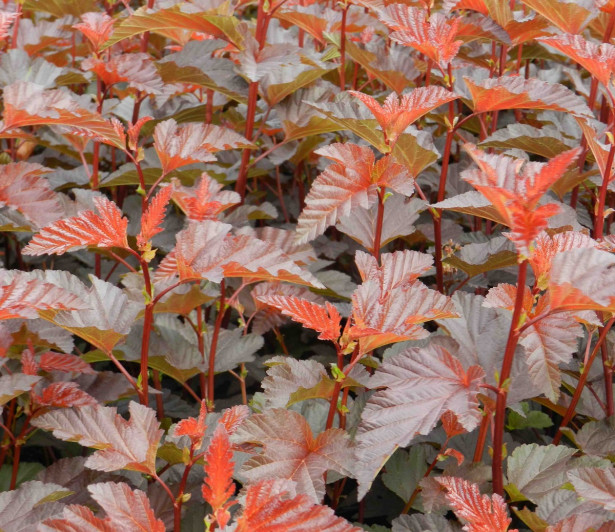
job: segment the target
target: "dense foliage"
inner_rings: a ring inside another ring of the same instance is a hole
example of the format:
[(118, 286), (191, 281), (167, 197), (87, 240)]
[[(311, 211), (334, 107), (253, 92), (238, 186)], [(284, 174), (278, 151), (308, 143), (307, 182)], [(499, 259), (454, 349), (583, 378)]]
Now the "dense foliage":
[(615, 172), (614, 0), (344, 0), (337, 3), (312, 0), (146, 0), (4, 0), (0, 14), (0, 232), (0, 531), (199, 531), (276, 532), (351, 531), (396, 532), (615, 531), (615, 425), (613, 389), (615, 298)]

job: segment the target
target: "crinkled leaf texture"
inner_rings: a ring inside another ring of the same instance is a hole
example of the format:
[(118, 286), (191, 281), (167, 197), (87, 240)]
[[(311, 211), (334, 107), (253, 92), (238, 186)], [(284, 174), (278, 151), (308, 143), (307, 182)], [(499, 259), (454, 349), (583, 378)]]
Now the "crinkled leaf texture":
[(469, 532), (507, 532), (512, 519), (508, 516), (506, 504), (503, 498), (495, 493), (491, 498), (487, 495), (481, 495), (477, 485), (457, 477), (438, 477), (437, 481), (446, 491), (446, 500), (453, 509), (458, 517), (462, 518), (469, 523), (463, 528)]
[(38, 529), (41, 532), (49, 532), (53, 531), (64, 532), (113, 532), (117, 531), (128, 532), (165, 532), (164, 523), (156, 517), (146, 494), (140, 490), (134, 490), (127, 484), (123, 482), (106, 482), (89, 485), (88, 489), (93, 499), (100, 505), (107, 515), (103, 518), (94, 515), (90, 509), (84, 506), (76, 505), (69, 505), (64, 508), (61, 517), (44, 520)]
[(184, 212), (189, 219), (194, 220), (216, 219), (219, 214), (232, 206), (241, 202), (241, 197), (236, 192), (227, 190), (221, 190), (223, 186), (210, 177), (207, 173), (203, 173), (193, 187), (188, 187), (182, 186), (178, 180), (173, 179), (173, 199)]
[(298, 220), (297, 229), (297, 242), (306, 242), (312, 240), (323, 233), (330, 226), (336, 224), (338, 218), (349, 215), (354, 207), (368, 208), (377, 200), (379, 187), (387, 187), (407, 196), (411, 195), (414, 189), (414, 181), (408, 171), (391, 156), (386, 156), (376, 161), (374, 153), (370, 148), (349, 143), (345, 144), (336, 143), (320, 149), (315, 152), (334, 161), (315, 180), (305, 201), (305, 206)]
[(54, 382), (45, 388), (40, 396), (35, 394), (35, 399), (38, 404), (57, 407), (72, 407), (95, 406), (98, 404), (95, 398), (80, 389), (78, 384), (74, 382)]
[(587, 468), (580, 468), (567, 473), (568, 479), (573, 485), (577, 494), (586, 500), (600, 505), (611, 512), (615, 511), (615, 468), (611, 467), (606, 469), (589, 467)]
[(90, 246), (105, 248), (117, 247), (128, 248), (126, 231), (128, 222), (115, 203), (101, 195), (92, 198), (99, 213), (92, 211), (83, 211), (77, 216), (57, 221), (43, 228), (30, 242), (23, 250), (24, 255), (56, 254), (60, 255), (66, 252)]
[(256, 280), (282, 280), (320, 288), (325, 288), (310, 272), (301, 268), (279, 248), (273, 244), (247, 235), (234, 235), (230, 233), (232, 225), (211, 220), (190, 223), (188, 227), (177, 235), (176, 247), (162, 262), (156, 273), (157, 279), (166, 279), (178, 275), (181, 280), (196, 279), (205, 279), (218, 283), (225, 277), (241, 277)]
[(31, 390), (32, 388), (41, 378), (40, 376), (32, 375), (28, 375), (21, 373), (14, 373), (11, 375), (6, 375), (0, 376), (0, 406), (6, 404), (12, 399), (22, 394)]
[(479, 386), (483, 381), (484, 373), (480, 366), (472, 366), (466, 371), (458, 360), (442, 346), (432, 344), (424, 348), (409, 348), (386, 360), (378, 369), (369, 381), (369, 388), (383, 388), (370, 397), (362, 413), (356, 439), (357, 476), (360, 484), (359, 493), (360, 499), (366, 494), (376, 474), (397, 447), (405, 447), (418, 435), (428, 434), (446, 411), (452, 411), (466, 430), (472, 431), (481, 420), (477, 397)]
[(51, 431), (57, 438), (69, 441), (76, 441), (84, 446), (99, 449), (87, 459), (86, 466), (92, 469), (103, 471), (115, 471), (121, 469), (127, 469), (149, 474), (155, 473), (155, 461), (158, 444), (163, 432), (159, 427), (154, 411), (132, 401), (129, 405), (130, 418), (128, 421), (118, 414), (115, 407), (89, 406), (67, 410), (58, 410), (44, 414), (32, 420), (34, 426)]
[(351, 443), (346, 432), (340, 429), (329, 429), (315, 437), (305, 418), (297, 412), (283, 409), (273, 409), (249, 417), (237, 431), (234, 437), (234, 441), (256, 443), (263, 446), (263, 452), (244, 463), (241, 474), (251, 482), (273, 479), (287, 479), (295, 481), (297, 491), (308, 496), (314, 503), (321, 501), (325, 493), (325, 485), (323, 477), (326, 471), (331, 470), (352, 477), (353, 456)]
[(335, 532), (362, 532), (362, 528), (353, 526), (342, 518), (336, 516), (331, 508), (314, 503), (311, 498), (304, 494), (296, 495), (294, 483), (286, 479), (264, 480), (246, 488), (242, 512), (237, 520), (236, 532), (301, 532), (312, 531)]

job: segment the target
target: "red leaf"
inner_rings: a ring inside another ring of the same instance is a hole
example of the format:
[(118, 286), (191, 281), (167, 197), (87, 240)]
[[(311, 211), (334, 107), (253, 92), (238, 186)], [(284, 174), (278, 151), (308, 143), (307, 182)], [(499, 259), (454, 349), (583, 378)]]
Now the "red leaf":
[(42, 354), (39, 361), (40, 368), (45, 371), (53, 371), (72, 372), (84, 374), (96, 374), (96, 371), (86, 362), (73, 354), (57, 353), (49, 351)]
[(156, 279), (165, 279), (178, 274), (181, 280), (194, 279), (207, 279), (213, 282), (219, 282), (225, 277), (240, 277), (257, 280), (281, 280), (309, 286), (320, 287), (324, 286), (309, 272), (302, 269), (278, 248), (273, 244), (245, 235), (230, 235), (231, 225), (209, 220), (191, 223), (187, 228), (178, 234), (176, 247), (162, 262), (156, 274)]
[(359, 462), (359, 498), (364, 497), (374, 478), (396, 447), (405, 447), (418, 435), (428, 434), (446, 411), (451, 410), (465, 429), (471, 431), (477, 426), (481, 418), (477, 397), (479, 385), (484, 380), (484, 371), (477, 365), (472, 366), (466, 371), (458, 359), (441, 346), (432, 343), (424, 348), (409, 348), (383, 362), (369, 381), (369, 388), (385, 387), (370, 397), (362, 413), (356, 439), (357, 445), (356, 455)]
[(154, 146), (162, 165), (163, 176), (179, 167), (198, 162), (210, 162), (216, 160), (212, 153), (217, 151), (238, 148), (249, 148), (253, 145), (240, 135), (229, 129), (214, 125), (198, 123), (191, 123), (179, 126), (172, 118), (159, 123), (156, 127), (154, 133)]
[(111, 523), (109, 518), (102, 519), (96, 516), (89, 508), (79, 505), (68, 505), (63, 508), (62, 517), (51, 518), (43, 521), (38, 529), (42, 532), (56, 531), (59, 532), (117, 532)]
[(288, 479), (297, 482), (297, 490), (308, 495), (313, 502), (319, 502), (325, 494), (324, 473), (328, 470), (333, 470), (345, 475), (351, 475), (350, 471), (353, 464), (352, 445), (346, 432), (341, 429), (329, 429), (315, 437), (305, 418), (296, 412), (280, 408), (267, 410), (262, 414), (256, 414), (247, 419), (235, 434), (234, 441), (242, 443), (250, 442), (263, 446), (263, 452), (244, 463), (242, 473), (251, 483), (267, 479)]
[(172, 191), (172, 187), (168, 186), (163, 186), (150, 202), (146, 210), (142, 215), (141, 220), (141, 229), (137, 239), (137, 245), (140, 250), (146, 249), (148, 242), (157, 234), (164, 230), (160, 225), (164, 219), (166, 208), (171, 197)]
[(363, 102), (370, 110), (380, 125), (388, 142), (394, 144), (401, 133), (416, 120), (430, 111), (448, 102), (459, 98), (456, 94), (441, 87), (431, 86), (418, 88), (399, 97), (394, 92), (389, 95), (382, 106), (373, 97), (358, 91), (350, 91), (348, 92)]
[(31, 349), (27, 349), (22, 352), (21, 360), (22, 366), (22, 372), (26, 375), (37, 375), (39, 370), (39, 366), (37, 362)]
[(21, 14), (18, 12), (14, 12), (0, 11), (0, 40), (4, 40), (10, 35), (9, 30), (10, 27)]
[(54, 382), (44, 389), (41, 396), (34, 394), (36, 402), (42, 405), (58, 407), (73, 407), (94, 406), (98, 404), (95, 398), (80, 389), (78, 384), (74, 382)]
[(564, 152), (552, 159), (547, 163), (535, 163), (500, 155), (488, 154), (479, 150), (472, 144), (467, 144), (465, 148), (479, 168), (463, 171), (461, 176), (488, 199), (512, 231), (506, 236), (512, 240), (521, 254), (527, 257), (531, 256), (531, 248), (536, 237), (547, 225), (547, 219), (560, 211), (556, 204), (537, 206), (538, 202), (548, 189), (564, 174), (568, 167), (579, 156), (579, 148)]
[(82, 22), (73, 25), (73, 28), (77, 29), (85, 35), (91, 43), (95, 51), (97, 51), (103, 43), (107, 41), (113, 32), (114, 19), (104, 12), (89, 12), (81, 15)]
[(572, 2), (557, 0), (523, 0), (524, 4), (533, 9), (562, 31), (568, 33), (576, 34), (581, 33), (588, 23), (594, 18), (596, 11), (590, 3), (584, 2)]
[(84, 134), (95, 139), (100, 139), (121, 149), (125, 147), (121, 138), (109, 120), (104, 119), (98, 113), (82, 108), (75, 95), (65, 90), (44, 90), (40, 85), (27, 81), (17, 81), (4, 88), (4, 119), (3, 130), (32, 125), (56, 125), (67, 126), (74, 133)]
[(368, 147), (348, 143), (344, 144), (336, 143), (315, 151), (316, 154), (324, 156), (335, 161), (324, 170), (315, 180), (305, 201), (305, 206), (298, 220), (297, 230), (297, 242), (306, 242), (315, 238), (324, 232), (327, 227), (335, 224), (338, 218), (348, 215), (354, 207), (361, 207), (367, 209), (376, 201), (378, 187), (387, 187), (408, 196), (414, 192), (414, 181), (405, 167), (399, 164), (390, 156), (385, 156), (376, 162), (374, 152)]
[(293, 483), (283, 479), (275, 479), (260, 482), (247, 488), (243, 511), (237, 520), (237, 527), (236, 532), (304, 532), (311, 531), (334, 532), (362, 532), (361, 528), (353, 526), (342, 518), (336, 516), (330, 507), (315, 504), (305, 494), (295, 495)]
[(81, 310), (87, 308), (86, 304), (75, 294), (49, 283), (44, 282), (25, 272), (5, 272), (0, 272), (0, 320), (15, 318), (24, 318), (28, 319), (37, 318), (39, 310)]
[(198, 418), (189, 417), (178, 422), (173, 433), (175, 437), (188, 436), (192, 441), (194, 447), (200, 447), (203, 438), (207, 427), (205, 420), (207, 413), (206, 401), (202, 401)]
[(208, 219), (214, 219), (223, 211), (241, 202), (241, 197), (235, 191), (221, 190), (222, 186), (208, 175), (207, 173), (203, 173), (193, 187), (188, 187), (182, 186), (178, 180), (173, 179), (173, 199), (184, 212), (189, 219), (200, 221)]
[(228, 434), (232, 436), (236, 431), (250, 415), (250, 409), (245, 405), (237, 405), (225, 410), (224, 410), (222, 415), (218, 422), (220, 424), (224, 426)]
[(92, 71), (108, 86), (118, 83), (126, 83), (131, 87), (146, 94), (157, 95), (161, 95), (164, 90), (164, 84), (153, 61), (148, 54), (142, 53), (130, 53), (128, 54), (116, 55), (107, 60), (103, 60), (93, 56), (82, 61), (81, 65), (82, 69)]
[(279, 309), (283, 315), (288, 316), (294, 320), (320, 333), (318, 339), (336, 341), (340, 335), (340, 325), (341, 317), (335, 306), (326, 301), (325, 307), (297, 297), (269, 295), (256, 298), (261, 302)]
[(93, 200), (99, 213), (92, 211), (83, 211), (77, 216), (58, 221), (42, 229), (39, 234), (35, 235), (28, 245), (24, 248), (23, 253), (29, 255), (56, 254), (60, 255), (70, 250), (80, 249), (89, 246), (105, 248), (117, 247), (128, 248), (126, 232), (128, 221), (122, 214), (118, 206), (104, 196), (96, 196)]
[(442, 424), (443, 429), (444, 429), (448, 439), (461, 434), (468, 432), (466, 430), (459, 422), (456, 415), (450, 410), (443, 414), (441, 418)]
[(446, 68), (451, 61), (456, 56), (463, 41), (456, 40), (458, 27), (458, 19), (448, 19), (440, 13), (433, 13), (428, 21), (426, 11), (420, 8), (408, 6), (404, 4), (393, 4), (386, 7), (380, 19), (384, 24), (394, 31), (388, 36), (394, 41), (406, 46), (412, 47), (429, 58), (442, 68)]
[[(215, 516), (220, 509), (226, 510), (225, 504), (235, 491), (235, 486), (233, 482), (234, 465), (233, 458), (233, 454), (228, 434), (225, 429), (224, 425), (219, 424), (216, 429), (207, 449), (204, 459), (205, 463), (204, 467), (205, 475), (204, 483), (202, 487), (202, 493), (204, 500), (210, 504)], [(228, 512), (220, 512), (220, 517), (226, 518), (227, 523), (230, 515), (227, 516)], [(219, 523), (222, 528), (227, 525), (225, 522)]]
[(487, 495), (481, 495), (477, 485), (457, 477), (440, 477), (435, 480), (447, 491), (446, 500), (458, 516), (469, 522), (464, 529), (470, 532), (506, 532), (512, 520), (508, 515), (504, 499), (495, 493), (491, 498)]
[(44, 226), (57, 220), (63, 216), (64, 210), (58, 196), (51, 187), (48, 181), (41, 175), (53, 171), (38, 164), (22, 162), (11, 163), (0, 166), (0, 205), (4, 204), (21, 212), (24, 216), (38, 227)]
[(498, 78), (491, 78), (475, 83), (468, 78), (464, 78), (474, 103), (474, 112), (482, 112), (507, 109), (540, 109), (560, 111), (583, 117), (594, 117), (583, 100), (563, 85), (550, 83), (536, 79), (526, 79), (515, 76), (505, 76)]
[(551, 37), (542, 37), (537, 40), (560, 51), (578, 63), (589, 72), (606, 87), (608, 87), (615, 68), (615, 46), (607, 43), (603, 43), (599, 45), (586, 40), (580, 35), (563, 34)]

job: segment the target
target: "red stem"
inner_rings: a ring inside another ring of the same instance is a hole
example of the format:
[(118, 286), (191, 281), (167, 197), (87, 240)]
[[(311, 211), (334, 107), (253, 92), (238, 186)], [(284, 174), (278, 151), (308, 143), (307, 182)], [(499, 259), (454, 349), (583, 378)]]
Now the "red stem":
[(216, 353), (219, 334), (222, 322), (225, 312), (225, 283), (222, 279), (220, 286), (220, 292), (221, 292), (219, 305), (220, 305), (218, 313), (216, 317), (209, 354), (208, 367), (208, 401), (210, 406), (213, 410), (214, 400), (214, 378), (215, 374), (214, 370)]
[(346, 45), (345, 47), (346, 35), (346, 26), (347, 14), (349, 7), (347, 3), (342, 12), (340, 36), (340, 90), (343, 91), (345, 90), (346, 80), (345, 76), (346, 62), (345, 53)]
[(597, 208), (594, 221), (594, 239), (599, 240), (603, 239), (604, 221), (604, 213), (609, 182), (611, 177), (611, 169), (615, 153), (615, 144), (612, 144), (607, 158), (605, 173), (600, 190)]
[(494, 426), (492, 472), (493, 492), (503, 496), (503, 482), (502, 471), (503, 461), (502, 450), (506, 410), (507, 389), (516, 347), (520, 333), (520, 320), (523, 310), (523, 303), (527, 273), (528, 261), (524, 260), (519, 265), (518, 283), (514, 309), (507, 343), (498, 384), (499, 390), (497, 397)]
[(376, 225), (373, 244), (372, 255), (379, 261), (381, 242), (382, 231), (384, 214), (384, 203), (385, 189), (381, 187), (378, 192), (377, 216)]

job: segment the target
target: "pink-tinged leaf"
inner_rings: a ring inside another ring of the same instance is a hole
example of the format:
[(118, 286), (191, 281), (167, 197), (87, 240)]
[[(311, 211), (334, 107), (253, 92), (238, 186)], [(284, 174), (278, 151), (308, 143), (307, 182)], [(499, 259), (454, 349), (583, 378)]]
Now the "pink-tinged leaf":
[(38, 362), (41, 369), (45, 371), (53, 371), (72, 372), (84, 374), (90, 374), (95, 375), (96, 371), (86, 362), (77, 356), (71, 354), (61, 353), (57, 353), (49, 351), (42, 354)]
[(602, 506), (607, 510), (612, 512), (615, 511), (615, 468), (581, 468), (570, 471), (567, 474), (569, 481), (571, 482), (579, 496), (586, 500)]
[(43, 405), (57, 407), (73, 407), (94, 406), (98, 404), (95, 398), (80, 389), (78, 384), (74, 382), (54, 382), (45, 388), (40, 396), (35, 393), (35, 399), (38, 404)]
[(604, 522), (604, 514), (585, 512), (571, 515), (553, 525), (546, 528), (545, 532), (576, 532), (580, 531), (607, 532), (615, 532), (615, 521)]
[(76, 441), (84, 446), (100, 449), (86, 459), (86, 467), (101, 471), (115, 471), (121, 469), (127, 469), (149, 474), (155, 473), (155, 461), (158, 444), (163, 432), (159, 427), (154, 411), (132, 401), (129, 405), (130, 419), (126, 420), (118, 414), (116, 408), (99, 406), (87, 406), (71, 410), (65, 409), (49, 412), (32, 420), (33, 425), (42, 429), (52, 431), (57, 438), (69, 441)]
[(200, 447), (203, 438), (207, 427), (205, 420), (207, 413), (207, 408), (206, 401), (202, 401), (201, 404), (198, 418), (189, 417), (178, 422), (174, 430), (173, 434), (175, 437), (188, 436), (192, 442), (195, 448)]
[(141, 229), (137, 239), (137, 245), (141, 250), (145, 249), (148, 243), (154, 236), (162, 231), (161, 223), (163, 222), (167, 206), (172, 194), (172, 187), (166, 186), (159, 190), (150, 202), (146, 210), (142, 215), (141, 220)]
[(203, 173), (193, 187), (186, 187), (181, 185), (179, 180), (173, 179), (173, 190), (172, 197), (174, 202), (179, 206), (189, 219), (199, 221), (210, 219), (216, 219), (219, 214), (232, 206), (241, 203), (241, 197), (234, 191), (222, 190), (222, 186), (208, 175), (207, 173)]
[(328, 377), (325, 367), (319, 362), (312, 360), (297, 360), (291, 357), (281, 356), (276, 356), (269, 359), (266, 363), (268, 367), (267, 376), (263, 379), (261, 384), (268, 407), (274, 407), (285, 408), (288, 404), (292, 395), (300, 389), (311, 389)]
[(545, 232), (540, 233), (536, 239), (534, 252), (529, 261), (536, 279), (537, 286), (542, 289), (546, 289), (549, 279), (549, 275), (553, 259), (558, 253), (574, 249), (597, 247), (598, 243), (586, 234), (578, 232), (568, 231), (562, 233), (558, 233), (552, 236)]
[(95, 51), (97, 51), (103, 43), (107, 41), (113, 32), (114, 19), (109, 16), (106, 12), (89, 12), (81, 15), (82, 22), (73, 25), (73, 27), (83, 33), (91, 43)]
[(31, 319), (39, 317), (38, 311), (53, 310), (81, 310), (87, 308), (87, 304), (77, 295), (67, 290), (36, 278), (29, 274), (24, 272), (0, 270), (0, 320), (15, 318), (22, 318)]
[(210, 220), (191, 223), (188, 228), (178, 233), (176, 247), (162, 262), (156, 274), (157, 279), (170, 278), (177, 274), (181, 280), (195, 279), (207, 279), (213, 282), (219, 282), (225, 277), (240, 277), (256, 280), (281, 280), (314, 287), (323, 288), (322, 284), (309, 272), (301, 268), (275, 245), (246, 235), (231, 235), (232, 225)]
[(552, 309), (574, 310), (598, 310), (615, 312), (615, 257), (610, 253), (593, 248), (575, 249), (558, 253), (552, 260), (549, 283), (549, 291), (550, 305)]
[(364, 103), (374, 116), (385, 133), (385, 137), (390, 143), (394, 144), (399, 136), (407, 127), (418, 119), (432, 110), (448, 102), (459, 98), (456, 94), (441, 87), (432, 86), (418, 88), (399, 97), (394, 92), (389, 95), (381, 106), (377, 100), (371, 96), (357, 91), (348, 92)]
[(425, 348), (410, 348), (386, 360), (377, 370), (369, 382), (369, 388), (383, 388), (370, 397), (362, 414), (356, 438), (356, 456), (358, 463), (359, 499), (365, 495), (377, 473), (397, 447), (405, 447), (418, 435), (426, 435), (432, 430), (446, 411), (450, 410), (456, 415), (459, 422), (467, 431), (473, 430), (481, 420), (477, 397), (479, 386), (484, 378), (484, 371), (478, 366), (472, 366), (466, 371), (458, 360), (442, 346), (431, 344)]
[(498, 78), (490, 78), (476, 83), (468, 78), (464, 78), (474, 103), (474, 112), (483, 112), (508, 109), (538, 109), (559, 111), (572, 114), (581, 117), (594, 117), (583, 99), (561, 84), (555, 84), (531, 78), (526, 80), (522, 77), (514, 76), (505, 76)]
[(161, 95), (164, 91), (164, 84), (153, 61), (147, 53), (132, 53), (116, 55), (104, 60), (92, 56), (82, 61), (81, 66), (83, 70), (92, 71), (108, 86), (118, 83), (127, 83), (131, 87), (145, 94), (154, 95)]
[(615, 46), (607, 43), (603, 43), (599, 45), (586, 40), (580, 35), (563, 34), (551, 37), (541, 37), (539, 41), (558, 50), (578, 63), (589, 72), (606, 87), (608, 87), (615, 68)]
[(415, 251), (404, 250), (391, 253), (382, 254), (381, 259), (381, 264), (371, 255), (361, 251), (358, 251), (355, 256), (355, 261), (361, 277), (362, 281), (377, 280), (381, 285), (384, 292), (409, 285), (419, 277), (427, 272), (433, 265), (433, 257), (428, 254)]
[(11, 163), (0, 166), (0, 205), (6, 205), (20, 212), (30, 221), (34, 223), (38, 228), (56, 221), (63, 216), (64, 210), (57, 193), (54, 192), (47, 179), (41, 176), (53, 170), (34, 163), (19, 162)]
[(272, 479), (288, 479), (297, 482), (297, 491), (305, 494), (314, 502), (321, 501), (325, 493), (324, 473), (329, 470), (337, 471), (343, 475), (351, 475), (353, 463), (352, 444), (346, 432), (340, 429), (329, 429), (315, 437), (305, 418), (296, 412), (284, 409), (272, 409), (249, 417), (237, 431), (234, 437), (234, 441), (243, 443), (248, 442), (257, 444), (263, 447), (262, 453), (246, 461), (242, 468), (242, 474), (251, 482)]
[[(307, 266), (317, 261), (317, 255), (312, 245), (308, 243), (300, 244), (296, 243), (296, 233), (293, 231), (270, 226), (266, 226), (253, 228), (250, 226), (245, 226), (238, 229), (237, 233), (254, 237), (260, 240), (272, 243), (278, 247), (295, 262), (300, 266)], [(297, 289), (303, 293), (307, 291), (304, 288), (290, 287)], [(312, 300), (309, 297), (305, 299)]]
[(300, 298), (289, 296), (281, 296), (272, 295), (258, 297), (258, 301), (274, 307), (280, 310), (282, 314), (320, 333), (318, 339), (336, 341), (340, 335), (340, 325), (341, 317), (335, 306), (326, 301), (325, 307)]
[(0, 40), (6, 39), (10, 34), (9, 30), (12, 25), (15, 21), (21, 14), (17, 12), (9, 12), (2, 10), (0, 13)]
[(114, 529), (129, 532), (165, 532), (164, 523), (156, 517), (146, 494), (140, 490), (133, 490), (128, 484), (121, 482), (107, 482), (94, 484), (88, 487), (93, 499), (101, 506), (106, 513)]
[(154, 133), (154, 146), (162, 165), (162, 171), (164, 175), (179, 167), (198, 162), (210, 162), (216, 160), (212, 153), (218, 151), (239, 148), (250, 148), (254, 146), (243, 137), (232, 130), (215, 125), (198, 123), (190, 123), (179, 126), (175, 120), (169, 119), (157, 124)]
[(22, 352), (21, 360), (22, 368), (22, 372), (27, 375), (37, 375), (40, 368), (32, 350), (27, 349)]
[(250, 415), (250, 410), (248, 406), (244, 405), (236, 405), (223, 411), (222, 415), (218, 422), (220, 424), (224, 426), (229, 436), (235, 433), (236, 431)]
[(496, 494), (490, 496), (481, 494), (477, 485), (457, 477), (440, 477), (435, 480), (446, 490), (446, 500), (453, 509), (457, 516), (465, 520), (468, 524), (463, 528), (469, 532), (507, 532), (512, 519), (508, 515), (506, 503), (502, 497)]
[(404, 4), (393, 4), (386, 7), (380, 16), (380, 20), (393, 31), (389, 37), (394, 41), (406, 46), (410, 46), (428, 57), (442, 68), (446, 68), (451, 61), (456, 56), (463, 41), (457, 40), (459, 19), (448, 19), (440, 13), (434, 13), (428, 20), (426, 10), (421, 8), (408, 6)]
[(336, 516), (330, 507), (316, 504), (307, 496), (303, 494), (296, 495), (293, 483), (283, 479), (266, 480), (247, 487), (245, 500), (241, 514), (237, 519), (237, 525), (236, 532), (304, 532), (311, 531), (334, 532), (362, 532), (361, 528), (353, 526), (342, 518)]
[(2, 129), (6, 130), (24, 126), (43, 125), (59, 125), (68, 127), (74, 133), (78, 133), (110, 144), (120, 149), (124, 149), (125, 145), (110, 121), (104, 119), (97, 113), (81, 107), (80, 103), (73, 94), (65, 90), (46, 90), (34, 83), (27, 81), (17, 81), (4, 88), (4, 108)]
[(586, 26), (595, 16), (596, 12), (593, 6), (593, 2), (577, 1), (573, 2), (557, 0), (522, 0), (523, 3), (544, 17), (563, 32), (573, 34), (581, 33)]
[(456, 415), (450, 410), (444, 413), (441, 418), (443, 428), (446, 434), (447, 438), (451, 438), (457, 435), (467, 432), (466, 430), (459, 422)]
[(388, 187), (404, 195), (411, 195), (414, 189), (414, 181), (405, 167), (399, 164), (390, 156), (385, 156), (376, 162), (374, 153), (370, 148), (349, 143), (343, 144), (338, 143), (316, 150), (316, 154), (332, 159), (334, 163), (328, 166), (315, 180), (305, 201), (305, 206), (298, 220), (297, 242), (307, 242), (324, 233), (327, 227), (335, 224), (338, 218), (348, 215), (354, 207), (369, 208), (377, 199), (377, 191), (379, 187)]
[(36, 383), (41, 380), (41, 377), (34, 375), (28, 375), (21, 373), (15, 373), (13, 374), (0, 376), (0, 406), (5, 404), (14, 398), (26, 392), (29, 392)]
[[(514, 309), (517, 290), (517, 285), (513, 285), (506, 283), (502, 283), (490, 289), (485, 299), (483, 306), (488, 307), (506, 309), (510, 311)], [(532, 293), (529, 287), (525, 286), (522, 305), (522, 309), (528, 314), (532, 311), (534, 300)]]
[[(205, 463), (204, 467), (205, 477), (202, 487), (202, 494), (205, 501), (209, 503), (218, 519), (219, 525), (223, 528), (230, 517), (228, 513), (226, 503), (235, 492), (235, 486), (233, 482), (234, 467), (232, 446), (224, 425), (218, 424), (204, 457)], [(223, 522), (219, 522), (219, 517), (223, 517)]]
[(110, 201), (104, 196), (96, 196), (93, 200), (98, 212), (90, 211), (83, 211), (77, 216), (57, 221), (42, 229), (23, 250), (24, 255), (60, 254), (89, 246), (105, 248), (117, 247), (128, 248), (126, 232), (128, 221), (114, 202)]
[(535, 163), (500, 155), (488, 154), (478, 149), (472, 144), (466, 144), (465, 148), (477, 165), (478, 169), (469, 169), (462, 172), (461, 177), (479, 191), (493, 206), (512, 231), (505, 235), (514, 242), (519, 252), (526, 257), (531, 257), (533, 242), (542, 229), (548, 226), (547, 219), (560, 211), (556, 204), (537, 205), (539, 201), (549, 188), (560, 178), (579, 155), (579, 148), (564, 152), (552, 159), (547, 163)]
[(44, 520), (39, 526), (37, 532), (117, 532), (108, 518), (104, 519), (96, 516), (90, 509), (84, 506), (72, 504), (63, 508), (61, 517), (56, 517)]

